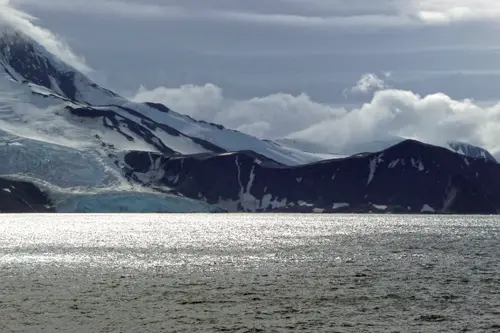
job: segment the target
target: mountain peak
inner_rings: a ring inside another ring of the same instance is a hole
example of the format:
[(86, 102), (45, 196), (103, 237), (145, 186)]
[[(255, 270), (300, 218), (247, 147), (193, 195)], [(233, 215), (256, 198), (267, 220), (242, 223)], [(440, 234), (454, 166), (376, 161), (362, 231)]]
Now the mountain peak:
[(494, 162), (496, 163), (497, 161), (489, 151), (481, 147), (466, 143), (458, 141), (450, 141), (448, 143), (452, 150), (460, 154), (477, 159), (479, 159)]
[(72, 100), (76, 99), (76, 89), (73, 82), (75, 74), (71, 67), (65, 65), (48, 52), (45, 48), (23, 33), (7, 27), (4, 27), (0, 33), (0, 61), (4, 66), (8, 66), (25, 83), (32, 83), (56, 91), (60, 91), (68, 98)]

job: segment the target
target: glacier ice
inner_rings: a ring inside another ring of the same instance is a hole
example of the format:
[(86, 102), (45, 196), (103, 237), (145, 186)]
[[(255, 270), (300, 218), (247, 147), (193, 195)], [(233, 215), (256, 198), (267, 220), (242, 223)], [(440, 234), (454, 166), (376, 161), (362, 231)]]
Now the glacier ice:
[(122, 191), (120, 192), (99, 193), (77, 194), (52, 194), (55, 200), (55, 207), (57, 212), (66, 213), (115, 213), (119, 212), (126, 213), (178, 213), (201, 212), (222, 212), (222, 210), (216, 207), (203, 202), (172, 195), (164, 195), (157, 193), (146, 193)]

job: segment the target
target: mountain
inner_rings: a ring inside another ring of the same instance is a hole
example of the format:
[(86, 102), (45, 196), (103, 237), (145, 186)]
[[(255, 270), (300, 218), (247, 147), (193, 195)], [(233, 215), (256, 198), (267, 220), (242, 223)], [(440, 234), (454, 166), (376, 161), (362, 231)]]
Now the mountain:
[(267, 211), (308, 212), (389, 212), (416, 213), (430, 212), (453, 213), (498, 213), (500, 205), (500, 165), (486, 160), (464, 157), (445, 148), (428, 145), (417, 141), (406, 140), (381, 152), (359, 155), (342, 159), (329, 160), (306, 165), (289, 167), (270, 164), (244, 152), (224, 154), (205, 154), (166, 157), (155, 153), (131, 152), (124, 158), (129, 169), (128, 176), (138, 181), (145, 181), (148, 186), (166, 187), (188, 197), (201, 199), (230, 211), (262, 212)]
[[(178, 203), (173, 207), (159, 201), (180, 201), (178, 196), (173, 197), (127, 181), (123, 174), (123, 157), (129, 149), (173, 155), (204, 153), (220, 153), (235, 150), (247, 149), (265, 155), (281, 164), (296, 165), (321, 160), (321, 156), (288, 149), (284, 149), (250, 136), (217, 125), (195, 120), (177, 113), (162, 105), (153, 103), (134, 103), (94, 83), (86, 76), (60, 60), (36, 42), (18, 31), (1, 26), (0, 31), (0, 155), (3, 159), (0, 165), (0, 176), (12, 180), (31, 182), (50, 195), (55, 203), (54, 210), (63, 211), (61, 204), (75, 196), (81, 199), (88, 195), (107, 196), (107, 206), (111, 205), (109, 195), (127, 194), (136, 199), (137, 195), (158, 198), (156, 206), (117, 207), (121, 210), (130, 208), (134, 211), (179, 211)], [(209, 207), (200, 201), (193, 209), (204, 211), (220, 211), (218, 207)], [(192, 200), (186, 200), (185, 210), (191, 212)], [(85, 211), (96, 209), (86, 205)]]
[(496, 158), (488, 151), (481, 147), (461, 142), (455, 141), (449, 141), (448, 144), (451, 149), (456, 152), (462, 155), (478, 159), (482, 159), (494, 162), (497, 162)]
[[(8, 86), (10, 104), (18, 103), (28, 98), (32, 106), (45, 109), (50, 105), (50, 116), (57, 115), (58, 121), (78, 120), (88, 128), (93, 125), (92, 131), (108, 135), (109, 129), (120, 136), (118, 141), (138, 142), (152, 150), (168, 154), (188, 154), (206, 152), (222, 152), (238, 150), (252, 150), (287, 165), (297, 165), (323, 159), (298, 150), (284, 149), (239, 132), (227, 129), (220, 125), (198, 121), (175, 112), (163, 105), (154, 103), (134, 103), (96, 84), (82, 74), (59, 60), (34, 41), (18, 32), (5, 31), (0, 36), (0, 73), (3, 77), (2, 84), (5, 88), (6, 78), (11, 81)], [(99, 138), (106, 144), (115, 144), (116, 138)]]
[(0, 162), (0, 212), (199, 212), (244, 211), (250, 212), (279, 211), (302, 212), (394, 212), (415, 213), (426, 212), (497, 213), (500, 200), (499, 165), (484, 157), (480, 151), (461, 146), (456, 149), (467, 157), (447, 149), (407, 140), (386, 147), (384, 143), (377, 146), (380, 152), (369, 152), (350, 157), (334, 152), (283, 142), (264, 141), (218, 125), (196, 120), (178, 113), (161, 104), (149, 103), (135, 103), (97, 84), (50, 53), (35, 41), (15, 30), (2, 28), (0, 35)]

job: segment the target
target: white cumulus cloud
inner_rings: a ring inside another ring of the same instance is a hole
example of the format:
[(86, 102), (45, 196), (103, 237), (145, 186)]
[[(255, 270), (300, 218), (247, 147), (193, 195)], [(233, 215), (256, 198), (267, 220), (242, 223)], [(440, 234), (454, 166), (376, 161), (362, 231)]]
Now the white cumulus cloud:
[(149, 101), (162, 103), (179, 112), (197, 119), (218, 123), (230, 128), (238, 130), (262, 138), (281, 138), (293, 132), (301, 130), (322, 121), (342, 116), (346, 110), (315, 102), (306, 94), (295, 95), (280, 93), (244, 100), (236, 100), (225, 97), (221, 88), (213, 84), (207, 84), (202, 86), (190, 85), (185, 85), (178, 88), (169, 88), (161, 87), (151, 90), (141, 87), (138, 92), (132, 99), (138, 102), (145, 102)]
[(151, 101), (165, 104), (177, 111), (196, 118), (217, 123), (262, 138), (273, 139), (285, 137), (313, 142), (336, 148), (349, 144), (369, 142), (396, 136), (415, 139), (433, 144), (444, 145), (447, 140), (463, 141), (481, 146), (495, 153), (500, 151), (500, 104), (483, 106), (471, 100), (455, 100), (444, 94), (439, 93), (421, 96), (413, 92), (395, 89), (383, 89), (375, 92), (371, 101), (357, 108), (342, 108), (316, 102), (304, 94), (294, 95), (281, 93), (244, 100), (234, 100), (225, 98), (222, 89), (212, 84), (201, 86), (183, 86), (179, 88), (157, 88), (150, 91), (142, 88), (133, 99), (140, 102)]

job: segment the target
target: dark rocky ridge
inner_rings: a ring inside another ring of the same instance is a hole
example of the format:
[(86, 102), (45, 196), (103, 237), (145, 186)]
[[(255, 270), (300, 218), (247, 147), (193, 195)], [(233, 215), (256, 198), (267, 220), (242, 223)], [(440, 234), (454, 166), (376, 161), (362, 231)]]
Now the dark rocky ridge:
[(49, 199), (46, 194), (41, 191), (38, 187), (31, 183), (20, 181), (16, 181), (0, 178), (0, 213), (44, 213), (55, 212), (53, 204)]
[[(208, 154), (184, 156), (164, 156), (149, 153), (131, 152), (126, 157), (129, 178), (139, 181), (147, 173), (155, 175), (147, 185), (169, 187), (174, 191), (191, 198), (204, 200), (232, 211), (279, 211), (302, 212), (316, 211), (333, 212), (352, 212), (385, 211), (415, 213), (434, 211), (444, 213), (497, 214), (500, 210), (500, 165), (483, 159), (466, 158), (447, 149), (408, 140), (381, 152), (293, 167), (288, 167), (266, 163), (244, 152), (229, 154)], [(155, 162), (156, 170), (152, 170), (151, 160)]]

